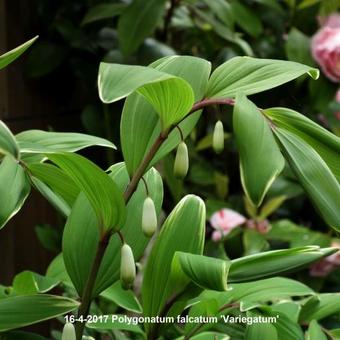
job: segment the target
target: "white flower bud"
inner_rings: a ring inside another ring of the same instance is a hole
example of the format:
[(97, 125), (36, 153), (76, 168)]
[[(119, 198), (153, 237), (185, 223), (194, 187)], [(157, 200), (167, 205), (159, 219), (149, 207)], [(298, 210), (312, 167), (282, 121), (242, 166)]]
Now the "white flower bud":
[(134, 258), (132, 250), (129, 245), (125, 244), (124, 244), (121, 249), (121, 256), (120, 277), (123, 289), (129, 289), (132, 284), (133, 284), (136, 274), (136, 270)]
[(142, 223), (142, 230), (144, 234), (148, 237), (150, 237), (154, 234), (157, 229), (157, 217), (155, 207), (153, 200), (149, 197), (147, 197), (144, 202), (143, 206)]
[(174, 176), (180, 179), (183, 179), (187, 174), (189, 166), (189, 162), (188, 151), (186, 144), (182, 141), (178, 146), (174, 164)]
[(212, 142), (213, 148), (214, 150), (217, 154), (222, 152), (224, 148), (224, 131), (223, 124), (220, 120), (216, 122), (213, 134), (213, 144)]
[(76, 337), (75, 328), (73, 324), (69, 322), (67, 322), (64, 326), (62, 334), (62, 340), (76, 340)]

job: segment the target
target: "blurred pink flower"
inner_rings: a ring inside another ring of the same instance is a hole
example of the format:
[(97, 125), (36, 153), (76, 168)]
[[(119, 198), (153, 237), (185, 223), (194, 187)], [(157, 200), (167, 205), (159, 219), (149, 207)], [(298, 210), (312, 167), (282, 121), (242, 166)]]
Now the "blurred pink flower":
[(324, 22), (324, 26), (316, 33), (312, 39), (311, 46), (312, 53), (313, 57), (320, 66), (325, 75), (331, 80), (335, 82), (340, 82), (340, 14), (333, 14), (327, 18)]
[(340, 14), (338, 13), (333, 13), (333, 14), (327, 17), (320, 18), (320, 24), (323, 26), (325, 26), (333, 28), (339, 28), (340, 26)]
[(246, 225), (248, 228), (257, 230), (258, 232), (262, 234), (266, 234), (271, 228), (271, 226), (268, 220), (267, 219), (259, 221), (254, 220), (252, 219), (248, 219), (246, 223)]
[(325, 259), (321, 259), (321, 260), (312, 264), (309, 270), (309, 272), (310, 276), (315, 277), (325, 277), (330, 273), (332, 272), (334, 268), (333, 264), (329, 262)]
[(339, 249), (337, 252), (327, 257), (326, 258), (327, 261), (332, 264), (338, 266), (340, 266), (340, 244), (339, 242), (334, 241), (331, 243), (331, 247), (334, 247)]
[(218, 211), (213, 214), (210, 219), (210, 223), (213, 228), (216, 229), (212, 234), (212, 240), (216, 242), (221, 240), (223, 236), (226, 236), (231, 230), (240, 225), (246, 222), (246, 218), (242, 215), (230, 209), (225, 208)]
[(313, 264), (310, 268), (310, 275), (314, 277), (325, 277), (335, 269), (335, 268), (340, 266), (340, 246), (340, 242), (333, 241), (330, 246), (333, 247), (338, 248), (339, 250), (335, 253)]

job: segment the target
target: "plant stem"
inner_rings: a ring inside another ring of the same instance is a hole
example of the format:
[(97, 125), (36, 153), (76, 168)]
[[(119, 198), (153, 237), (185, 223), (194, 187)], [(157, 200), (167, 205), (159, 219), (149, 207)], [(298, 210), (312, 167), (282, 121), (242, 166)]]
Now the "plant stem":
[(167, 137), (168, 136), (168, 132), (162, 132), (157, 138), (147, 154), (137, 169), (130, 182), (124, 194), (125, 203), (129, 200), (136, 189), (139, 182), (141, 178), (144, 174), (149, 164), (152, 160), (156, 153), (159, 149), (162, 144)]
[[(105, 232), (102, 236), (97, 248), (96, 255), (81, 299), (81, 304), (78, 311), (78, 318), (81, 317), (85, 320), (88, 314), (92, 299), (92, 293), (95, 283), (99, 268), (103, 258), (111, 236), (111, 232)], [(160, 133), (160, 134), (155, 141), (132, 177), (128, 186), (124, 194), (125, 205), (129, 201), (137, 186), (153, 158), (170, 133), (179, 123), (166, 130)], [(180, 121), (182, 121), (194, 112), (203, 108), (206, 106), (220, 104), (233, 105), (233, 99), (228, 98), (226, 99), (204, 99), (194, 104), (192, 108), (186, 116)], [(86, 322), (78, 322), (76, 325), (76, 339), (81, 340)]]
[(86, 320), (91, 302), (92, 293), (100, 265), (105, 253), (109, 240), (111, 236), (111, 231), (107, 231), (103, 236), (99, 242), (98, 245), (95, 258), (87, 281), (85, 287), (81, 300), (82, 302), (79, 308), (77, 318), (82, 318), (84, 322), (76, 322), (76, 339), (81, 340), (84, 329), (86, 323), (85, 319)]

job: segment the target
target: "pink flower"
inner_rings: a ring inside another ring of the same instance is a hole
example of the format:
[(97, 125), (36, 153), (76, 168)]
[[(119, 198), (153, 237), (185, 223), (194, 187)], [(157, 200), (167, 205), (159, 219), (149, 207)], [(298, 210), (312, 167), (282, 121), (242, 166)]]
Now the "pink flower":
[(314, 277), (325, 277), (329, 274), (335, 269), (340, 266), (340, 243), (336, 241), (331, 242), (331, 247), (334, 247), (339, 249), (337, 252), (313, 264), (310, 268), (310, 275)]
[(313, 57), (320, 66), (325, 75), (331, 80), (335, 82), (340, 82), (340, 14), (333, 14), (325, 20), (324, 25), (314, 36), (312, 39), (311, 48)]
[(323, 26), (334, 28), (339, 28), (340, 26), (340, 15), (339, 13), (335, 13), (327, 17), (320, 18), (320, 24)]
[(266, 234), (271, 228), (271, 226), (268, 220), (267, 219), (259, 221), (257, 221), (253, 219), (248, 219), (246, 222), (246, 226), (250, 229), (254, 229), (260, 233), (262, 234)]
[(327, 261), (332, 264), (336, 266), (340, 266), (340, 244), (339, 242), (334, 241), (331, 243), (331, 247), (334, 247), (339, 249), (337, 252), (327, 257), (326, 258)]
[(330, 273), (333, 271), (334, 267), (332, 263), (329, 263), (326, 259), (322, 259), (319, 261), (314, 263), (310, 268), (309, 272), (310, 276), (315, 277), (325, 277)]
[(245, 223), (246, 219), (244, 216), (230, 209), (225, 208), (218, 211), (213, 214), (210, 219), (210, 224), (215, 230), (212, 235), (212, 240), (216, 242), (221, 240), (223, 236), (225, 236), (233, 229), (241, 224)]

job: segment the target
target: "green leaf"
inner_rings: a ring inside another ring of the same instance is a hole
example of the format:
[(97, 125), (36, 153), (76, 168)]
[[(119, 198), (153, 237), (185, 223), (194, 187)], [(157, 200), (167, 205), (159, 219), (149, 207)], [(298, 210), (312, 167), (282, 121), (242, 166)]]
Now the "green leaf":
[(1, 340), (48, 340), (48, 339), (40, 335), (33, 333), (21, 331), (14, 331), (10, 332), (1, 334)]
[(45, 293), (57, 286), (60, 282), (58, 280), (48, 277), (46, 277), (30, 271), (23, 271), (15, 276), (13, 283), (13, 289), (15, 294), (20, 295), (30, 295), (40, 293)]
[(301, 138), (293, 133), (287, 130), (276, 128), (274, 132), (282, 147), (284, 154), (296, 176), (313, 203), (315, 207), (320, 213), (327, 224), (339, 231), (340, 231), (340, 185), (327, 165), (317, 152)]
[(273, 278), (255, 281), (240, 283), (229, 283), (229, 290), (225, 292), (207, 291), (203, 291), (198, 298), (199, 301), (213, 299), (218, 302), (217, 310), (222, 306), (236, 302), (240, 304), (240, 311), (248, 311), (270, 301), (274, 301), (291, 297), (315, 295), (314, 291), (305, 285), (297, 281), (291, 279), (280, 277)]
[(35, 226), (35, 232), (37, 237), (44, 248), (52, 252), (58, 252), (60, 249), (60, 245), (61, 237), (60, 230), (51, 226), (52, 225), (44, 224), (39, 224)]
[(0, 184), (1, 182), (0, 191), (1, 202), (0, 209), (0, 229), (20, 210), (26, 199), (30, 191), (30, 186), (26, 175), (24, 170), (17, 162), (13, 157), (8, 155), (4, 157), (0, 166)]
[(243, 93), (247, 95), (258, 93), (276, 87), (294, 79), (304, 74), (310, 75), (313, 79), (317, 79), (319, 74), (317, 69), (301, 64), (294, 62), (279, 60), (263, 59), (259, 59), (248, 57), (235, 57), (220, 65), (212, 74), (209, 81), (206, 97), (211, 98), (220, 98), (233, 97), (238, 93)]
[(66, 270), (65, 265), (63, 258), (63, 254), (61, 253), (55, 257), (51, 262), (48, 267), (45, 275), (52, 278), (56, 279), (62, 282), (67, 284), (71, 284), (71, 280)]
[(173, 124), (179, 122), (191, 109), (194, 99), (192, 88), (184, 79), (165, 73), (149, 67), (135, 66), (115, 64), (101, 63), (100, 66), (98, 80), (99, 96), (104, 103), (111, 103), (127, 96), (136, 90), (148, 100), (160, 117), (162, 125), (162, 131), (168, 128)]
[[(195, 335), (190, 337), (191, 340), (229, 340), (230, 338), (228, 335), (216, 332), (203, 332), (199, 334), (197, 334)], [(185, 340), (185, 339), (184, 335), (183, 337), (176, 338), (176, 340)]]
[[(248, 198), (255, 206), (259, 206), (272, 183), (282, 170), (284, 166), (284, 161), (267, 121), (256, 106), (243, 95), (237, 95), (233, 116), (233, 125), (237, 144), (240, 155), (240, 169), (242, 186)], [(252, 128), (248, 129), (251, 124)]]
[(283, 196), (278, 196), (271, 199), (264, 204), (261, 209), (260, 212), (259, 218), (261, 219), (265, 219), (266, 218), (277, 210), (283, 203), (286, 199), (286, 196), (281, 195)]
[(180, 78), (174, 78), (150, 85), (143, 86), (138, 92), (144, 96), (149, 101), (159, 114), (161, 119), (162, 131), (170, 127), (170, 126), (179, 122), (188, 114), (194, 102), (194, 95), (192, 89), (188, 83)]
[(254, 37), (256, 37), (261, 33), (263, 28), (260, 19), (255, 15), (254, 15), (253, 11), (239, 1), (232, 1), (231, 4), (231, 8), (233, 15), (234, 18), (237, 24), (246, 32), (250, 35)]
[[(132, 175), (154, 142), (161, 132), (161, 128), (158, 116), (155, 110), (149, 102), (142, 96), (136, 93), (132, 93), (126, 100), (123, 110), (121, 122), (121, 143), (125, 161), (130, 175)], [(188, 56), (173, 56), (162, 58), (149, 66), (168, 73), (185, 79), (191, 86), (194, 92), (196, 101), (200, 100), (204, 95), (210, 71), (210, 63), (202, 59)], [(181, 139), (177, 130), (175, 129), (169, 135), (149, 165), (154, 164), (177, 146)], [(200, 110), (187, 118), (179, 124), (185, 138), (192, 131), (200, 116)], [(200, 72), (196, 72), (199, 68)]]
[(229, 285), (232, 289), (229, 295), (225, 294), (228, 299), (228, 302), (223, 301), (222, 303), (240, 302), (240, 308), (242, 311), (246, 311), (255, 307), (262, 303), (274, 300), (283, 299), (290, 297), (313, 295), (316, 294), (309, 287), (297, 281), (291, 279), (280, 277), (273, 278), (256, 281), (241, 283), (236, 283)]
[(311, 146), (324, 160), (339, 182), (340, 182), (340, 160), (339, 156), (340, 152), (340, 138), (301, 114), (293, 110), (285, 108), (272, 108), (264, 110), (264, 114), (269, 116), (270, 119), (279, 127), (287, 130), (298, 136)]
[(106, 173), (93, 163), (80, 155), (67, 153), (61, 153), (59, 154), (48, 154), (48, 158), (60, 167), (74, 182), (84, 193), (91, 204), (99, 222), (99, 228), (110, 229), (112, 228), (116, 230), (121, 228), (123, 226), (125, 219), (125, 206), (122, 194), (121, 193), (114, 182)]
[[(98, 222), (93, 209), (86, 198), (84, 194), (80, 194), (75, 203), (65, 226), (63, 237), (63, 255), (66, 268), (79, 295), (81, 296), (95, 256), (95, 252), (99, 241), (99, 233)], [(126, 221), (120, 231), (133, 250), (135, 259), (138, 260), (143, 253), (149, 239), (145, 237), (142, 231), (142, 217), (143, 203), (146, 197), (145, 187), (143, 183), (139, 183), (138, 187), (126, 207), (127, 213)], [(95, 287), (93, 293), (93, 297), (97, 296), (104, 290), (110, 286), (119, 279), (120, 267), (120, 254), (121, 242), (115, 233), (111, 238), (102, 262), (98, 272)], [(154, 201), (157, 214), (159, 214), (161, 208), (163, 196), (163, 189), (161, 177), (156, 170), (151, 168), (144, 176), (149, 189), (149, 195)], [(117, 184), (121, 192), (124, 192), (129, 181), (127, 172), (123, 163), (120, 163), (113, 166), (111, 176)]]
[(267, 339), (274, 340), (279, 339), (277, 333), (275, 326), (269, 323), (255, 323), (253, 324), (247, 325), (246, 329), (245, 340), (260, 340)]
[(311, 45), (310, 38), (297, 29), (293, 27), (289, 32), (285, 46), (286, 53), (288, 60), (298, 62), (300, 63), (313, 64), (313, 60), (311, 56), (310, 45)]
[(121, 49), (126, 56), (134, 52), (144, 40), (144, 39), (152, 34), (162, 16), (165, 9), (166, 0), (150, 0), (146, 3), (142, 0), (134, 0), (123, 13), (120, 18), (118, 24), (118, 36)]
[(127, 6), (123, 3), (103, 3), (90, 7), (89, 11), (87, 12), (82, 21), (82, 25), (88, 24), (97, 21), (107, 19), (111, 19), (118, 15), (120, 15), (126, 7)]
[(124, 290), (121, 285), (121, 281), (118, 281), (112, 285), (101, 293), (100, 296), (108, 300), (129, 311), (131, 311), (137, 313), (142, 313), (142, 308), (137, 298), (131, 290)]
[(12, 50), (11, 50), (4, 54), (0, 55), (0, 70), (7, 66), (7, 65), (11, 63), (16, 59), (30, 47), (38, 37), (38, 35), (30, 40)]
[(293, 339), (296, 340), (304, 340), (304, 335), (300, 326), (297, 322), (292, 321), (289, 317), (284, 314), (269, 310), (265, 309), (261, 314), (263, 313), (264, 316), (268, 317), (272, 317), (276, 318), (276, 322), (274, 323), (273, 324), (277, 331), (278, 337), (279, 340)]
[[(143, 204), (146, 197), (147, 197), (144, 183), (140, 182), (137, 189), (127, 204), (127, 217), (124, 225), (121, 231), (127, 244), (132, 248), (135, 260), (138, 260), (144, 253), (144, 251), (150, 239), (145, 236), (142, 230), (142, 222)], [(117, 237), (109, 247), (101, 265), (96, 283), (96, 291), (99, 292), (106, 288), (109, 282), (113, 283), (118, 279), (120, 271), (120, 252), (121, 244)], [(163, 198), (163, 185), (161, 176), (156, 169), (152, 168), (143, 176), (147, 184), (150, 196), (154, 202), (157, 216), (160, 214)], [(129, 182), (129, 177), (124, 163), (119, 163), (111, 167), (111, 172), (110, 176), (114, 179), (119, 186), (122, 192), (125, 190)]]
[(145, 339), (145, 335), (142, 330), (137, 324), (129, 323), (125, 321), (126, 315), (122, 315), (116, 314), (114, 315), (107, 315), (107, 319), (105, 315), (104, 314), (104, 319), (97, 322), (86, 323), (86, 327), (87, 327), (91, 329), (102, 330), (122, 330), (134, 333), (141, 334)]
[[(73, 180), (63, 171), (59, 168), (51, 164), (37, 163), (27, 165), (27, 166), (31, 174), (47, 185), (57, 194), (71, 207), (79, 194), (80, 190)], [(67, 186), (64, 184), (67, 183)]]
[(228, 282), (240, 282), (252, 280), (298, 269), (306, 265), (316, 261), (321, 258), (329, 255), (334, 252), (334, 248), (321, 248), (317, 246), (305, 246), (307, 247), (294, 248), (290, 249), (269, 251), (257, 254), (250, 255), (231, 261), (231, 266), (229, 271)]
[[(205, 207), (203, 202), (199, 197), (192, 195), (187, 195), (176, 206), (164, 223), (160, 233), (156, 240), (151, 252), (145, 269), (142, 289), (143, 307), (144, 316), (154, 316), (159, 315), (167, 300), (171, 296), (183, 290), (188, 282), (188, 279), (177, 271), (173, 271), (170, 275), (172, 262), (175, 253), (179, 251), (195, 254), (202, 254), (205, 234)], [(146, 329), (149, 333), (154, 326), (153, 324), (146, 324)]]
[(65, 314), (75, 309), (80, 305), (77, 301), (64, 297), (49, 295), (43, 295), (37, 294), (37, 295), (28, 296), (30, 295), (5, 298), (0, 300), (0, 313), (1, 317), (0, 322), (0, 331), (4, 331), (22, 327), (50, 319)]
[(85, 134), (65, 132), (49, 132), (41, 130), (27, 130), (16, 135), (16, 139), (22, 153), (49, 153), (70, 152), (74, 152), (90, 146), (101, 146), (116, 149), (115, 145), (105, 139)]
[(51, 190), (51, 188), (38, 179), (34, 177), (30, 177), (31, 181), (36, 189), (40, 192), (43, 197), (51, 203), (53, 207), (59, 211), (62, 215), (67, 216), (70, 214), (71, 208), (67, 202), (61, 197), (58, 194)]
[(312, 320), (309, 325), (308, 330), (306, 333), (306, 340), (326, 340), (328, 339), (324, 332), (323, 332), (321, 327), (317, 322), (316, 320)]
[(306, 303), (302, 305), (301, 313), (299, 318), (301, 322), (310, 322), (314, 319), (315, 320), (320, 320), (334, 314), (338, 314), (340, 311), (340, 293), (322, 293), (306, 301)]
[(18, 159), (20, 154), (19, 148), (14, 136), (13, 135), (7, 126), (4, 122), (0, 120), (0, 153), (7, 154), (9, 154), (13, 156)]
[(172, 275), (177, 275), (173, 273), (176, 271), (182, 272), (192, 281), (199, 286), (205, 289), (210, 289), (224, 291), (227, 289), (227, 279), (228, 271), (230, 266), (230, 262), (210, 257), (182, 252), (176, 252), (172, 264)]
[(269, 248), (269, 245), (264, 236), (264, 235), (255, 230), (251, 229), (245, 229), (243, 233), (244, 255), (249, 255), (253, 254), (258, 253)]

